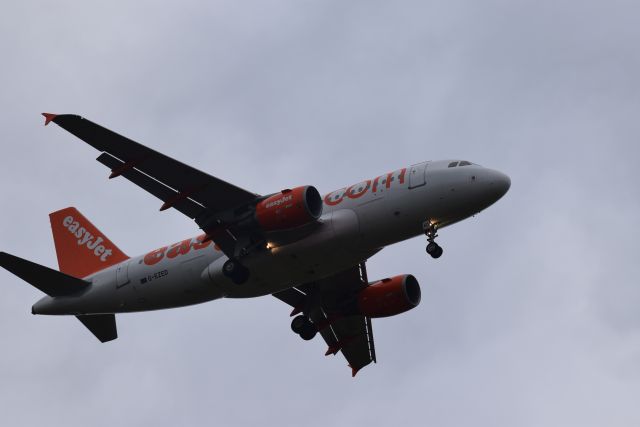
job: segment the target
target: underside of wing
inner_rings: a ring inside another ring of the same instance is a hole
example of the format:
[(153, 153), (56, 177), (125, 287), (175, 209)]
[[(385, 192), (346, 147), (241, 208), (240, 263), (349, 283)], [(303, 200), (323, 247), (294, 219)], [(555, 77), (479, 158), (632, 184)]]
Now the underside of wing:
[(293, 307), (292, 316), (301, 313), (309, 318), (328, 346), (325, 356), (341, 352), (352, 369), (353, 377), (364, 366), (376, 361), (371, 319), (363, 315), (355, 313), (352, 307), (355, 293), (367, 286), (365, 262), (343, 272), (320, 281), (303, 285), (278, 292), (274, 296)]
[(80, 116), (68, 114), (58, 115), (43, 113), (49, 122), (53, 122), (103, 153), (97, 160), (111, 169), (111, 179), (121, 175), (163, 200), (163, 209), (174, 207), (192, 218), (196, 217), (203, 208), (216, 212), (231, 209), (254, 200), (257, 195), (214, 177), (116, 133)]

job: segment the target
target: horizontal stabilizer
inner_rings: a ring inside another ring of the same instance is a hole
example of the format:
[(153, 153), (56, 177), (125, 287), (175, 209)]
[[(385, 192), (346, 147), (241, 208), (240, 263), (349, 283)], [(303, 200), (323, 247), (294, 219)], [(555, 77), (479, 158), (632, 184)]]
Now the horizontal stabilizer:
[(0, 265), (4, 268), (50, 296), (55, 297), (68, 295), (79, 292), (89, 286), (89, 282), (77, 278), (38, 264), (4, 252), (0, 252)]
[(86, 327), (103, 343), (113, 340), (117, 338), (117, 331), (115, 318), (115, 314), (102, 314), (100, 315), (82, 315), (76, 316), (81, 323)]

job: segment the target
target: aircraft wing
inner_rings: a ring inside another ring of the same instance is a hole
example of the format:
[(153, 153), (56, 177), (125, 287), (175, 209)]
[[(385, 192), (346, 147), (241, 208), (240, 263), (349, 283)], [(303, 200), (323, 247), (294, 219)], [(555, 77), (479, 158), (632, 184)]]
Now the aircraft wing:
[(224, 217), (234, 216), (227, 213), (254, 200), (260, 196), (214, 177), (107, 129), (78, 115), (65, 114), (59, 115), (43, 113), (46, 119), (45, 124), (53, 122), (103, 153), (96, 159), (112, 170), (109, 178), (122, 176), (155, 196), (164, 202), (159, 210), (164, 210), (172, 207), (196, 221), (222, 249), (228, 256), (232, 256), (235, 246), (235, 238), (224, 225)]
[[(145, 188), (147, 183), (142, 180), (135, 182), (156, 196), (162, 195), (165, 205), (174, 203), (187, 198), (215, 212), (233, 208), (255, 199), (257, 195), (205, 173), (116, 133), (80, 116), (69, 114), (58, 114), (47, 120), (56, 124), (103, 153), (98, 159), (102, 163), (107, 164), (112, 170), (112, 178), (133, 170), (138, 171), (166, 187), (164, 194), (154, 188)], [(170, 193), (174, 197), (167, 197)]]
[(373, 337), (371, 319), (359, 314), (353, 314), (352, 306), (355, 301), (354, 297), (357, 291), (368, 286), (365, 263), (364, 262), (343, 272), (319, 281), (298, 286), (273, 294), (277, 298), (293, 307), (292, 316), (301, 312), (308, 316), (318, 329), (320, 334), (327, 344), (328, 349), (325, 355), (335, 354), (341, 352), (352, 369), (353, 377), (363, 367), (376, 361), (375, 349)]

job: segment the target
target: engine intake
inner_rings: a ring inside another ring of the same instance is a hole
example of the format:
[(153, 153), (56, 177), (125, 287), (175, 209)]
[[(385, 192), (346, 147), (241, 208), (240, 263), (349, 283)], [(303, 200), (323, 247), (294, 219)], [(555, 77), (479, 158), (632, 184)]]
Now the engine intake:
[(394, 277), (381, 280), (372, 284), (360, 292), (357, 297), (357, 304), (359, 312), (368, 317), (375, 318), (393, 316), (407, 311), (415, 307), (420, 303), (421, 297), (421, 292), (419, 284), (416, 278), (412, 275), (399, 275)]
[(322, 199), (317, 189), (312, 186), (302, 186), (292, 189), (288, 189), (267, 198), (256, 205), (255, 217), (262, 230), (267, 231), (278, 231), (296, 228), (317, 221), (322, 214), (323, 206)]

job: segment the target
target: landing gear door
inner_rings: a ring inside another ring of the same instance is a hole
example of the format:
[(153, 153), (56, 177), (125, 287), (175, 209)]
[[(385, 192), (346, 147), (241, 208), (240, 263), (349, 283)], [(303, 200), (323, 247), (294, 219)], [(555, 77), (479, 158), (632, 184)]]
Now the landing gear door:
[(409, 176), (409, 189), (419, 187), (425, 185), (426, 181), (425, 178), (427, 162), (411, 166)]
[(117, 266), (116, 273), (116, 288), (120, 288), (130, 283), (128, 272), (129, 266), (129, 261), (125, 261)]

